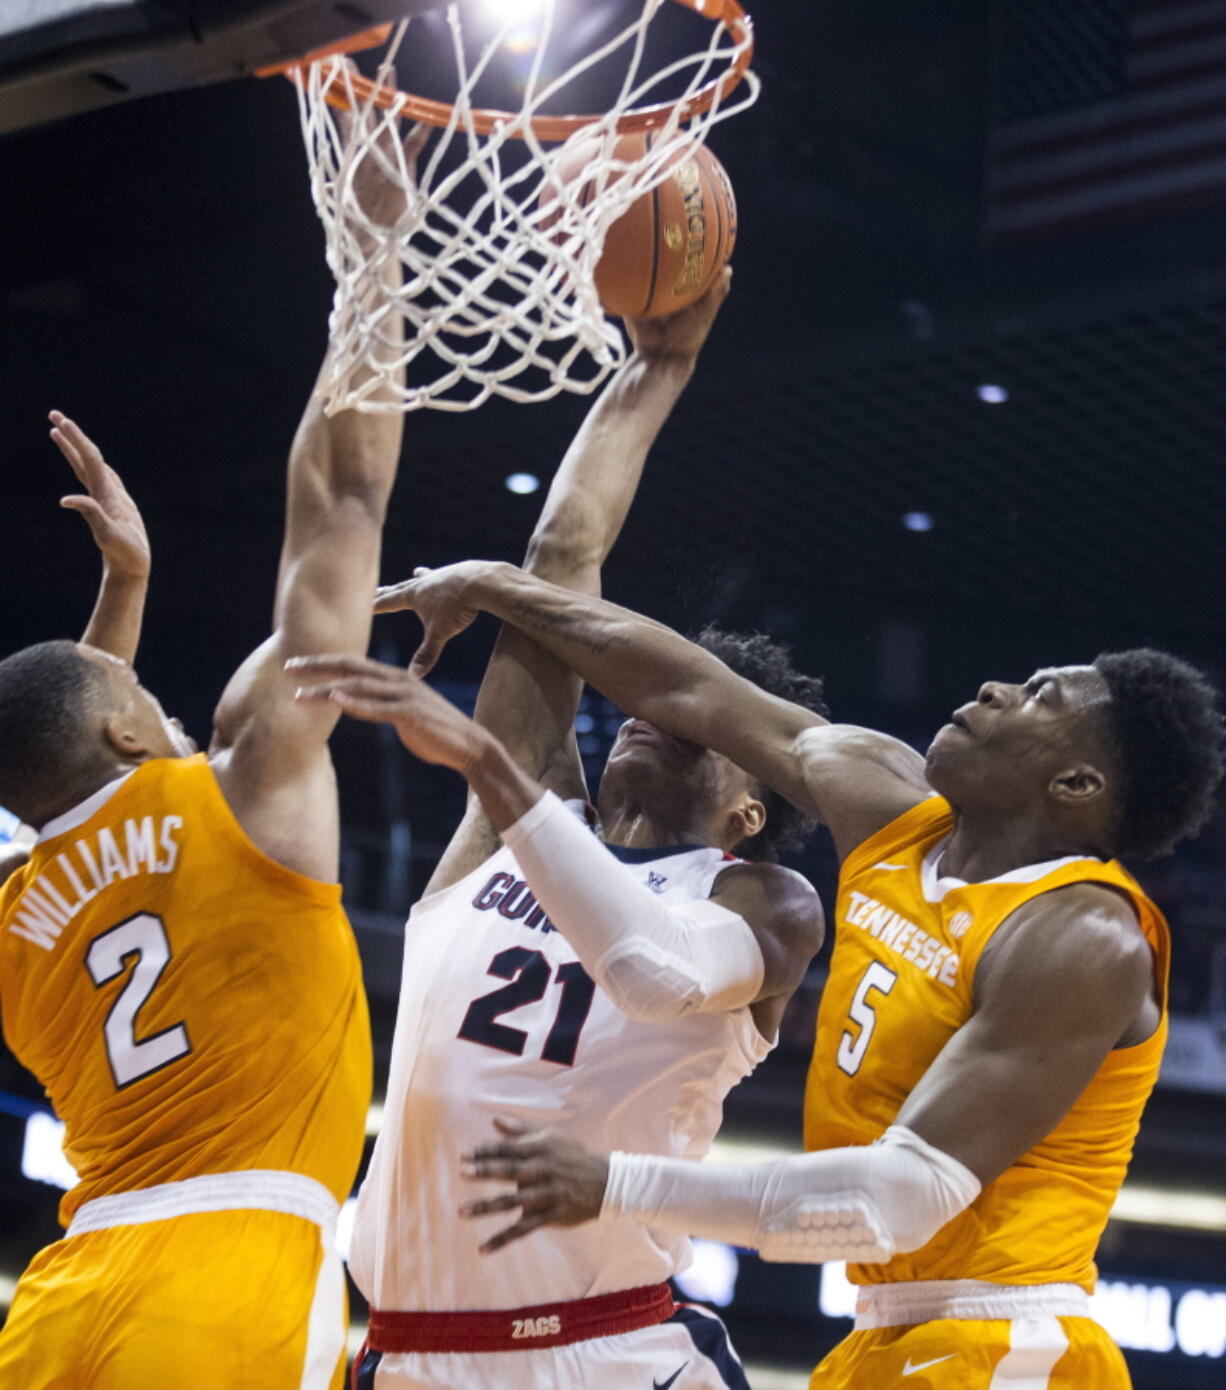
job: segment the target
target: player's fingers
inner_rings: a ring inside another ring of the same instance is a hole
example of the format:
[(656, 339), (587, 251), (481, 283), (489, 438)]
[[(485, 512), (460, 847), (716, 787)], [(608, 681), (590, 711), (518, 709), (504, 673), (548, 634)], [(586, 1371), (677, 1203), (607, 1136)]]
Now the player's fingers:
[(328, 701), (342, 704), (347, 708), (360, 704), (381, 710), (385, 719), (397, 705), (401, 691), (379, 677), (363, 676), (321, 681), (315, 684), (299, 687), (295, 692), (295, 698), (305, 703), (317, 703)]
[(520, 1187), (515, 1190), (473, 1200), (460, 1206), (460, 1215), (471, 1218), (511, 1210), (521, 1209), (524, 1215), (553, 1212), (557, 1205), (557, 1191), (551, 1180), (542, 1183)]
[(376, 591), (374, 606), (374, 613), (387, 613), (412, 610), (413, 581), (405, 581), (397, 584), (379, 587)]
[(300, 689), (295, 692), (295, 700), (301, 703), (329, 704), (338, 708), (346, 715), (367, 722), (389, 723), (394, 721), (396, 714), (396, 706), (387, 700), (361, 696), (333, 687), (318, 687), (311, 689)]
[(373, 659), (354, 653), (324, 653), (291, 657), (285, 663), (285, 669), (293, 675), (323, 679), (374, 675), (397, 676), (401, 674), (398, 668), (388, 666)]
[(506, 1211), (519, 1209), (523, 1204), (524, 1198), (522, 1190), (517, 1190), (491, 1197), (480, 1199), (464, 1204), (460, 1208), (460, 1215), (466, 1218), (471, 1218)]
[(492, 1253), (534, 1231), (547, 1222), (546, 1214), (536, 1213), (524, 1217), (512, 1226), (494, 1236), (480, 1246), (480, 1252), (484, 1254)]
[(81, 428), (70, 417), (64, 417), (59, 428), (72, 446), (81, 464), (80, 477), (95, 494), (109, 482), (109, 471), (101, 452), (97, 446)]
[(469, 1153), (462, 1156), (466, 1161), (476, 1161), (484, 1159), (519, 1159), (541, 1157), (549, 1152), (543, 1140), (544, 1135), (532, 1135), (521, 1139), (513, 1139), (506, 1141), (481, 1145)]
[(419, 122), (412, 127), (402, 143), (404, 156), (410, 167), (414, 166), (429, 138), (432, 128), (424, 122)]
[(81, 483), (87, 484), (87, 477), (84, 469), (84, 465), (72, 443), (59, 426), (51, 430), (51, 438)]
[(512, 1140), (543, 1137), (543, 1131), (534, 1131), (522, 1122), (513, 1118), (495, 1117), (493, 1123), (496, 1130), (505, 1137)]
[(64, 509), (76, 511), (83, 516), (95, 537), (99, 537), (103, 528), (107, 526), (107, 517), (98, 503), (94, 498), (84, 495), (71, 495), (61, 498), (60, 504)]
[(427, 629), (422, 641), (413, 656), (409, 668), (409, 674), (423, 679), (436, 665), (445, 642)]
[(462, 1176), (474, 1180), (496, 1179), (516, 1182), (521, 1187), (534, 1185), (544, 1180), (546, 1174), (532, 1156), (525, 1155), (513, 1157), (489, 1158), (470, 1157), (462, 1160), (461, 1167)]

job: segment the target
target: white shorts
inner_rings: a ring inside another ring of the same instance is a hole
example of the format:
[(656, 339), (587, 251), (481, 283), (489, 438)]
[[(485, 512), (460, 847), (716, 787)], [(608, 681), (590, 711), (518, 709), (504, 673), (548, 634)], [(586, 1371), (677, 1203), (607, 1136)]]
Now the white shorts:
[(352, 1390), (629, 1390), (741, 1390), (751, 1389), (721, 1319), (703, 1309), (682, 1304), (668, 1321), (631, 1332), (586, 1340), (548, 1349), (501, 1352), (383, 1353), (365, 1350), (354, 1365)]

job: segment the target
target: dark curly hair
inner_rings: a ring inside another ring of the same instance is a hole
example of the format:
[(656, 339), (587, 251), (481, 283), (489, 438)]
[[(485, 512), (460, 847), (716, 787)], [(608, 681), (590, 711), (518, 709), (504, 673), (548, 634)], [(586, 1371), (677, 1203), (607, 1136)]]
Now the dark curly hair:
[(1211, 815), (1214, 797), (1226, 763), (1226, 744), (1218, 691), (1200, 671), (1168, 653), (1145, 649), (1098, 655), (1093, 664), (1106, 681), (1112, 699), (1106, 708), (1109, 746), (1123, 779), (1115, 817), (1113, 852), (1121, 856), (1147, 860), (1169, 853), (1179, 841), (1196, 833)]
[(102, 672), (83, 657), (73, 641), (55, 640), (28, 647), (0, 661), (0, 803), (25, 820), (36, 819), (62, 793), (65, 770), (89, 742), (91, 718), (105, 682)]
[[(708, 625), (692, 638), (696, 645), (718, 658), (736, 674), (752, 682), (767, 692), (829, 718), (821, 678), (804, 675), (792, 666), (790, 648), (760, 633), (730, 633)], [(758, 834), (736, 847), (738, 855), (750, 860), (777, 862), (782, 854), (798, 850), (818, 824), (772, 790), (759, 784), (756, 793), (767, 811), (764, 827)]]

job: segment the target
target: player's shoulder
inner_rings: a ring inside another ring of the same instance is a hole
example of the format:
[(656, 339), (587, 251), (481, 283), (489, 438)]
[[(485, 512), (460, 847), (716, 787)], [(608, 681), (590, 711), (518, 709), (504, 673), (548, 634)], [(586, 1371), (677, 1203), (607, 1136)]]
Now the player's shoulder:
[(823, 941), (825, 924), (822, 903), (815, 887), (799, 872), (775, 863), (735, 861), (718, 873), (712, 888), (712, 899), (744, 916), (753, 923), (768, 927), (798, 944), (805, 940), (813, 943), (811, 954), (815, 954)]
[(1056, 887), (1025, 902), (1008, 916), (986, 946), (976, 974), (976, 994), (981, 994), (1007, 978), (1011, 989), (1029, 978), (1037, 987), (1058, 986), (1061, 992), (1084, 991), (1090, 994), (1133, 987), (1143, 991), (1153, 972), (1153, 949), (1143, 933), (1135, 907), (1125, 892), (1104, 883), (1089, 880)]

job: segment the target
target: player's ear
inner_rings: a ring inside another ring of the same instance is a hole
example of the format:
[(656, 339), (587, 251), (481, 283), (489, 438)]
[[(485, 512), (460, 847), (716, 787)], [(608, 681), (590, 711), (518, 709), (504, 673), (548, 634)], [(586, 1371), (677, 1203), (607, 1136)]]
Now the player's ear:
[(140, 761), (154, 755), (148, 744), (148, 740), (143, 737), (133, 721), (124, 714), (112, 714), (105, 722), (103, 726), (104, 739), (113, 751), (127, 761)]
[(1080, 764), (1062, 770), (1053, 777), (1049, 786), (1049, 796), (1068, 805), (1085, 805), (1101, 797), (1107, 789), (1107, 779), (1101, 770), (1092, 764)]
[(766, 810), (762, 801), (748, 793), (731, 811), (729, 819), (733, 845), (740, 844), (755, 837), (764, 828), (766, 821)]

